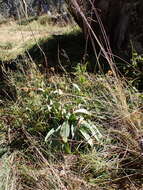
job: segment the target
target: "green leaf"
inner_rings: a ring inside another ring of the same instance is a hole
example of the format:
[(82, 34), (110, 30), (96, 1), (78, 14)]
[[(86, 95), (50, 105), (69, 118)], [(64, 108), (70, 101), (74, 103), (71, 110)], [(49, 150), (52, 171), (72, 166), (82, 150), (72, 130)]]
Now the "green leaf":
[(72, 124), (71, 127), (71, 134), (72, 138), (74, 138), (75, 132), (75, 125)]
[(88, 130), (91, 134), (91, 137), (96, 139), (97, 141), (101, 141), (100, 140), (102, 137), (102, 135), (98, 129), (93, 123), (89, 121), (89, 122), (83, 120), (81, 124), (81, 126), (82, 126)]
[(74, 114), (70, 114), (68, 121), (71, 123), (73, 123), (77, 121), (78, 117)]
[(54, 128), (52, 128), (47, 134), (45, 138), (45, 142), (48, 140), (51, 135), (55, 132)]
[(68, 122), (69, 121), (65, 121), (61, 126), (60, 134), (64, 143), (67, 143), (70, 132), (70, 126)]
[(88, 133), (86, 129), (82, 128), (79, 129), (81, 130), (79, 130), (85, 139), (92, 148), (93, 145), (93, 141), (91, 137)]
[(82, 114), (91, 115), (91, 113), (87, 110), (83, 108), (82, 108), (80, 109), (79, 109), (75, 111), (74, 110), (74, 114), (78, 113)]
[(81, 91), (78, 85), (74, 83), (71, 85), (73, 85), (73, 89), (79, 92)]
[(65, 146), (64, 146), (66, 153), (71, 154), (71, 149), (69, 143), (65, 143)]

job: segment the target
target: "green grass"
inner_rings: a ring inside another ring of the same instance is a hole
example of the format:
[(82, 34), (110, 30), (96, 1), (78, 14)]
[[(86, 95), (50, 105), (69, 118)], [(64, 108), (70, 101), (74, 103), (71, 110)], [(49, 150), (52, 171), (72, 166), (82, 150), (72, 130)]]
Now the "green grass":
[(53, 25), (48, 22), (44, 24), (39, 21), (45, 18), (41, 17), (36, 19), (32, 17), (26, 20), (19, 20), (18, 22), (9, 20), (7, 23), (1, 25), (0, 32), (1, 32), (0, 39), (1, 43), (0, 48), (1, 52), (0, 53), (0, 60), (5, 61), (10, 61), (17, 58), (20, 55), (22, 55), (33, 46), (39, 43), (40, 40), (43, 39), (50, 37), (54, 34), (60, 35), (61, 34), (72, 31), (73, 26), (69, 25), (67, 25), (63, 27), (61, 27), (57, 25)]
[[(6, 162), (6, 168), (1, 163), (2, 172), (0, 177), (1, 189), (17, 189), (21, 188), (26, 189), (32, 188), (33, 189), (43, 188), (48, 189), (58, 189), (65, 188), (78, 190), (82, 187), (92, 189), (98, 188), (101, 189), (119, 189), (123, 183), (130, 188), (141, 186), (142, 182), (142, 173), (141, 169), (143, 162), (140, 148), (138, 142), (143, 129), (143, 114), (140, 109), (143, 102), (143, 97), (137, 90), (124, 82), (109, 75), (97, 75), (86, 73), (86, 66), (78, 65), (73, 73), (74, 77), (72, 78), (66, 73), (61, 76), (56, 74), (46, 77), (40, 73), (37, 67), (34, 63), (27, 62), (26, 65), (27, 70), (21, 67), (20, 71), (12, 72), (7, 73), (9, 77), (10, 84), (16, 87), (17, 95), (17, 101), (1, 99), (0, 116), (0, 129), (1, 127), (0, 142), (1, 158), (0, 163)], [(8, 180), (3, 180), (6, 175)], [(42, 181), (39, 184), (38, 180)]]
[[(41, 31), (45, 30), (49, 35), (48, 37), (41, 33), (37, 38), (33, 37), (19, 43), (17, 37), (13, 38), (9, 34), (0, 47), (2, 55), (0, 58), (5, 65), (4, 75), (6, 79), (1, 81), (0, 100), (0, 190), (14, 190), (18, 189), (31, 190), (47, 189), (58, 190), (62, 189), (73, 190), (87, 189), (91, 190), (96, 189), (104, 190), (133, 189), (142, 189), (143, 177), (142, 167), (143, 163), (142, 150), (140, 146), (140, 142), (143, 134), (143, 114), (142, 110), (143, 100), (143, 95), (131, 84), (135, 82), (131, 79), (128, 83), (125, 78), (121, 78), (114, 76), (113, 71), (107, 69), (106, 74), (96, 72), (96, 74), (88, 73), (90, 61), (83, 64), (84, 48), (85, 42), (79, 29), (69, 27), (61, 28), (47, 23), (47, 17), (42, 17), (37, 20), (33, 18), (16, 23), (11, 26), (5, 26), (7, 31), (14, 33), (26, 32), (25, 36), (29, 36), (29, 31)], [(128, 74), (131, 69), (134, 69), (134, 75), (138, 76), (137, 70), (139, 61), (142, 61), (142, 57), (133, 54), (132, 67), (127, 66), (124, 71)], [(48, 67), (42, 67), (48, 63)], [(56, 32), (56, 35), (50, 35)], [(93, 63), (95, 62), (95, 58), (93, 58)]]

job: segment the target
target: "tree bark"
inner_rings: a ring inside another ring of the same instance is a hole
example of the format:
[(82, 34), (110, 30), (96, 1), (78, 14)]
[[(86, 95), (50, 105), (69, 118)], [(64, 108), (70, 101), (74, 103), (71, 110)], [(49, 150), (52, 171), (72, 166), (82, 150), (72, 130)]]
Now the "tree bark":
[(66, 0), (70, 11), (73, 16), (78, 24), (84, 32), (85, 36), (89, 35), (93, 40), (93, 36), (91, 30), (93, 30), (103, 46), (108, 52), (107, 41), (109, 39), (111, 49), (114, 53), (118, 53), (127, 51), (129, 56), (130, 52), (128, 50), (132, 48), (130, 43), (132, 40), (132, 43), (137, 52), (141, 53), (143, 49), (143, 13), (142, 15), (143, 9), (143, 0)]

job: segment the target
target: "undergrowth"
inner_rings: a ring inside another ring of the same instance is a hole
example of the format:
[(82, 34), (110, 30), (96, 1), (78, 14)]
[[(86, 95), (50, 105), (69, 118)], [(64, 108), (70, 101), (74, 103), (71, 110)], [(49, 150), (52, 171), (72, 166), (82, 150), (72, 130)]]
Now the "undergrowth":
[(143, 98), (142, 94), (124, 80), (116, 79), (110, 70), (106, 75), (99, 74), (95, 75), (86, 72), (86, 65), (77, 65), (76, 70), (71, 77), (66, 73), (62, 75), (54, 74), (54, 68), (52, 75), (45, 75), (39, 72), (35, 64), (28, 62), (26, 66), (27, 70), (22, 68), (13, 73), (7, 70), (10, 82), (15, 88), (17, 92), (17, 100), (8, 100), (1, 98), (0, 117), (0, 166), (1, 170), (0, 177), (0, 189), (15, 190), (46, 189), (66, 189), (70, 190), (89, 189), (141, 189), (143, 180), (142, 166), (143, 164), (142, 149), (143, 111), (142, 113)]

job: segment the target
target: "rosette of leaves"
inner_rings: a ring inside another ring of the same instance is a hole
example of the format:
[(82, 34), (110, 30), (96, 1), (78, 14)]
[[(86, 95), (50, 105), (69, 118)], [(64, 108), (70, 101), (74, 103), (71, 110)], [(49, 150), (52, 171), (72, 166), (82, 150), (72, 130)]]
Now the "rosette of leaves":
[(102, 139), (102, 135), (97, 126), (90, 120), (83, 116), (92, 114), (85, 109), (80, 109), (78, 110), (77, 110), (72, 113), (67, 113), (66, 119), (64, 120), (62, 124), (57, 127), (56, 129), (54, 128), (50, 129), (45, 138), (45, 142), (48, 142), (52, 143), (53, 141), (58, 139), (57, 144), (63, 147), (66, 152), (70, 153), (73, 147), (80, 147), (80, 145), (84, 145), (85, 148), (87, 146), (93, 148), (94, 146), (94, 142), (98, 142), (100, 143)]

